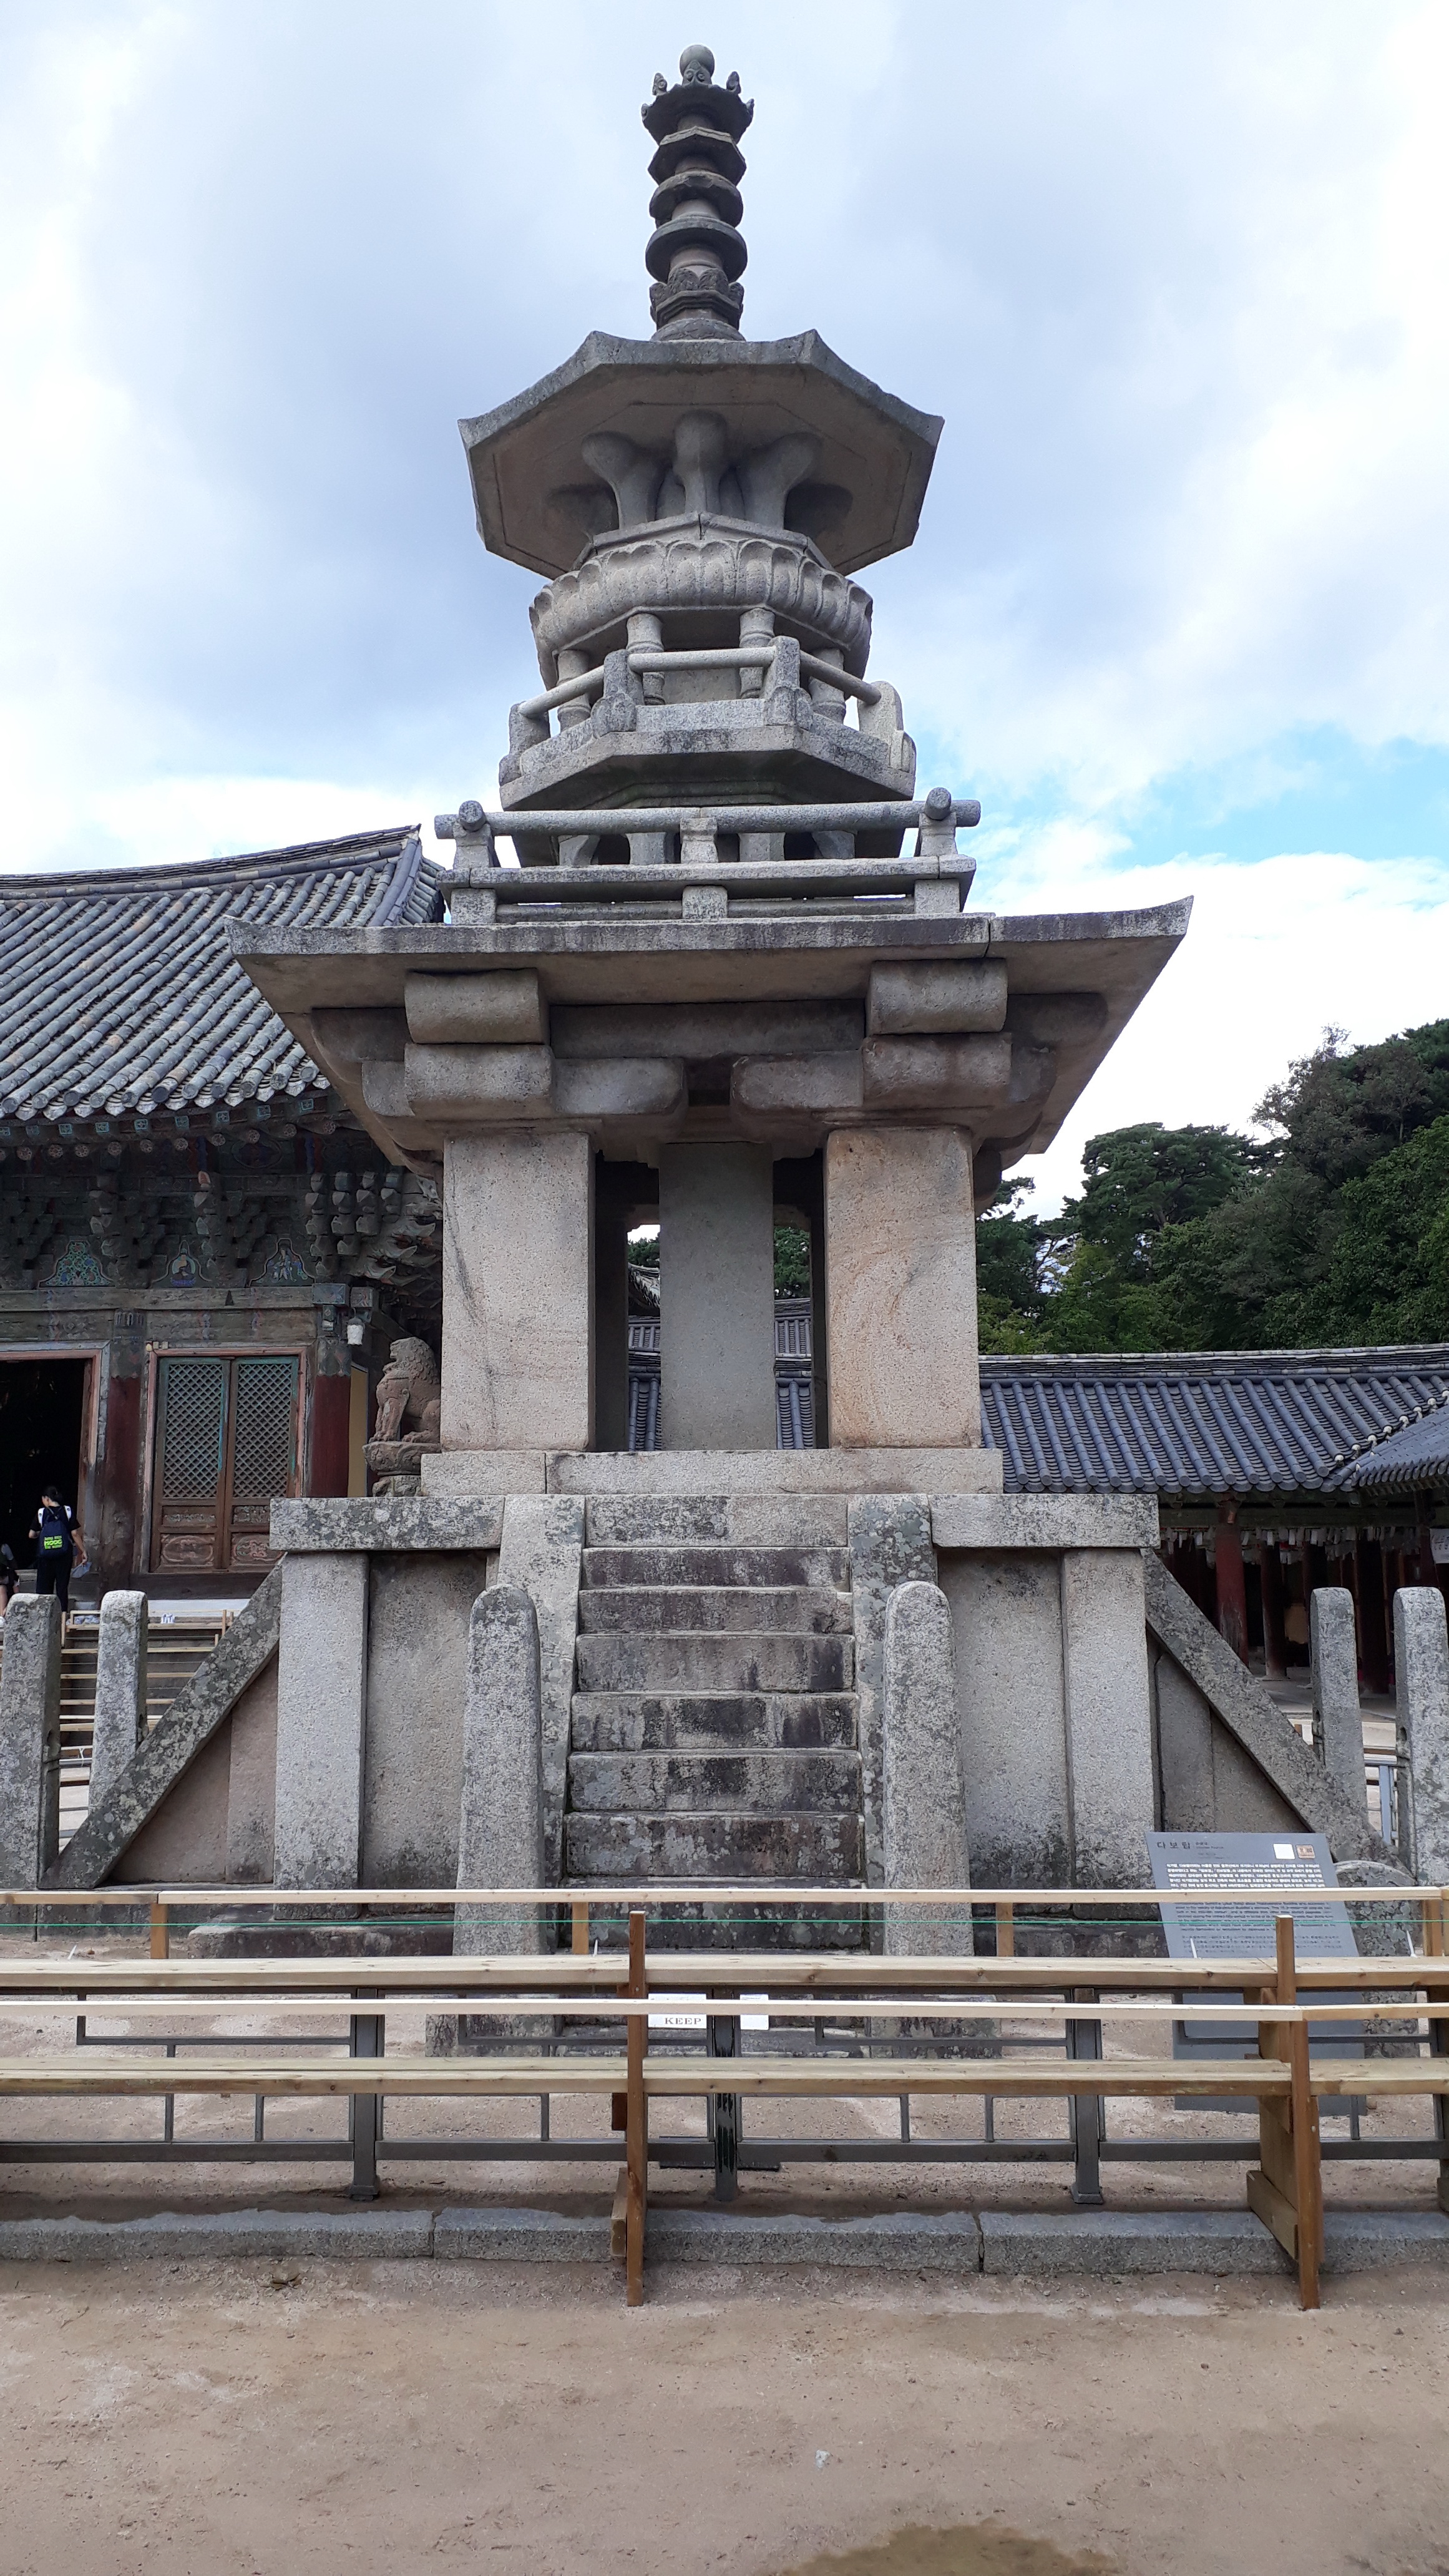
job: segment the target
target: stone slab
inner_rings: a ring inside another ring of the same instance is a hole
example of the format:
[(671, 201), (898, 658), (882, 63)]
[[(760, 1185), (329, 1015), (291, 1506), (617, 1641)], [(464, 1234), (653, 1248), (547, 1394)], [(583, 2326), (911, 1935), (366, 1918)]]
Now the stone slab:
[(94, 2220), (71, 2216), (0, 2220), (0, 2261), (105, 2262), (164, 2259), (173, 2262), (195, 2259), (319, 2257), (361, 2260), (419, 2259), (433, 2254), (434, 2219), (430, 2210), (357, 2209), (341, 2212), (248, 2209), (194, 2214), (158, 2213), (118, 2220)]
[(433, 2224), (433, 2251), (437, 2260), (604, 2261), (610, 2254), (610, 2221), (607, 2215), (569, 2215), (547, 2210), (476, 2207), (440, 2210)]
[(1289, 2275), (1290, 2265), (1268, 2230), (1248, 2210), (1138, 2212), (1086, 2210), (1071, 2213), (983, 2212), (980, 2219), (984, 2272), (1050, 2278), (1209, 2271), (1218, 2275)]
[(1156, 1496), (956, 1493), (934, 1495), (931, 1507), (932, 1537), (937, 1548), (998, 1549), (1155, 1548), (1159, 1537), (1159, 1514)]
[(489, 1494), (365, 1499), (325, 1498), (274, 1501), (271, 1512), (271, 1546), (292, 1553), (435, 1550), (492, 1551), (501, 1545), (505, 1486)]
[(833, 2221), (809, 2215), (752, 2215), (721, 2210), (666, 2210), (657, 2201), (646, 2218), (646, 2244), (649, 2261), (758, 2265), (785, 2264), (916, 2272), (926, 2270), (973, 2274), (981, 2270), (981, 2230), (970, 2212), (884, 2214)]
[(517, 1493), (541, 1493), (545, 1492), (547, 1459), (543, 1450), (447, 1449), (420, 1459), (421, 1501), (426, 1504), (463, 1498), (488, 1502)]
[(1430, 2264), (1437, 2268), (1449, 2265), (1449, 2217), (1436, 2210), (1353, 2209), (1327, 2212), (1325, 2216), (1323, 2270), (1328, 2271), (1362, 2270), (1405, 2263)]
[(896, 1493), (905, 1490), (927, 1494), (1000, 1493), (1004, 1469), (1000, 1452), (978, 1448), (832, 1448), (821, 1450), (606, 1452), (555, 1452), (548, 1457), (545, 1469), (548, 1491), (588, 1495), (649, 1496)]

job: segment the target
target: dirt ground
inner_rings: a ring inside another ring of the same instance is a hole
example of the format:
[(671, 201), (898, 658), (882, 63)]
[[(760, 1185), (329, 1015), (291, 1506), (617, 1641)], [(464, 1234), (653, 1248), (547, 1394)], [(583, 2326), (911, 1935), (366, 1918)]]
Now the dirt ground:
[(1449, 2466), (1444, 2435), (1449, 2309), (1441, 2282), (1394, 2272), (1331, 2287), (1323, 2311), (1303, 2317), (1286, 2282), (1177, 2282), (1045, 2292), (983, 2281), (947, 2288), (911, 2277), (656, 2271), (645, 2309), (627, 2312), (612, 2270), (320, 2263), (6, 2268), (0, 2275), (0, 2361), (8, 2470), (0, 2549), (4, 2576), (382, 2576), (449, 2562), (542, 2576), (673, 2576), (726, 2568), (743, 2576), (1071, 2576), (1071, 2572), (1440, 2576), (1449, 2568)]

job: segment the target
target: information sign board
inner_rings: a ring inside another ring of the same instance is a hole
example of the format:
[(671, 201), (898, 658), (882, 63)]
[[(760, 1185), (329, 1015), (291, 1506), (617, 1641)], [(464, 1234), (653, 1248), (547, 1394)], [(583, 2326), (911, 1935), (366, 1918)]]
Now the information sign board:
[[(1169, 1957), (1204, 1961), (1223, 1958), (1274, 1958), (1277, 1915), (1292, 1913), (1298, 1959), (1356, 1958), (1359, 1953), (1343, 1897), (1314, 1902), (1315, 1892), (1337, 1888), (1336, 1869), (1324, 1834), (1287, 1829), (1269, 1834), (1151, 1833), (1146, 1837), (1154, 1885), (1165, 1892), (1160, 1908)], [(1254, 2053), (1257, 2041), (1256, 2020), (1174, 2025), (1174, 2053), (1182, 2057)], [(1310, 2043), (1315, 2053), (1359, 2058), (1364, 2054), (1361, 2023), (1310, 2025)], [(1264, 1905), (1220, 1901), (1227, 1891), (1263, 1889)], [(1323, 1997), (1336, 2002), (1354, 2000), (1346, 1994)]]

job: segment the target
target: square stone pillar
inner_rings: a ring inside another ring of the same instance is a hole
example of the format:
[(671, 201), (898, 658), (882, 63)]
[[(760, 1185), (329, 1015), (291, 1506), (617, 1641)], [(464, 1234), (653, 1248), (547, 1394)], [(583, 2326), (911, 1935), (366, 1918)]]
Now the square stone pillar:
[(769, 1146), (730, 1144), (669, 1146), (660, 1150), (661, 1446), (674, 1450), (773, 1450), (777, 1444), (774, 1366), (774, 1156)]
[(276, 1738), (274, 1883), (279, 1887), (347, 1888), (358, 1884), (362, 1838), (370, 1557), (361, 1549), (355, 1553), (296, 1553), (283, 1557)]
[(826, 1298), (830, 1444), (842, 1448), (967, 1448), (981, 1445), (971, 1136), (962, 1128), (916, 1129), (891, 1126), (833, 1132), (825, 1147)]
[(445, 1146), (441, 1433), (444, 1448), (516, 1452), (588, 1449), (593, 1436), (593, 1152), (587, 1135), (509, 1133), (451, 1138)]

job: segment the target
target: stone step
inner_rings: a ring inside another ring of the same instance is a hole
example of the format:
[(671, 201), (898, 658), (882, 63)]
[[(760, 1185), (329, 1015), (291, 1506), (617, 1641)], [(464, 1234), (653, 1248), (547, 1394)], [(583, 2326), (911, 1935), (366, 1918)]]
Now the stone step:
[(743, 1816), (858, 1814), (861, 1802), (860, 1759), (853, 1751), (776, 1751), (730, 1754), (709, 1751), (573, 1754), (567, 1766), (570, 1810), (641, 1816), (680, 1812), (721, 1813)]
[(664, 1694), (576, 1693), (572, 1705), (571, 1742), (574, 1753), (621, 1753), (681, 1750), (855, 1749), (859, 1713), (853, 1693)]
[(775, 1546), (845, 1546), (847, 1538), (847, 1502), (845, 1496), (753, 1495), (728, 1496), (589, 1497), (586, 1508), (586, 1544), (590, 1547), (620, 1545), (668, 1546), (712, 1543)]
[(854, 1679), (853, 1639), (848, 1636), (769, 1632), (675, 1632), (671, 1634), (631, 1633), (582, 1634), (576, 1642), (577, 1682), (583, 1691), (746, 1693), (764, 1691), (834, 1692), (851, 1689)]
[(819, 1587), (697, 1587), (636, 1585), (616, 1588), (593, 1587), (579, 1592), (578, 1625), (581, 1633), (640, 1633), (760, 1631), (787, 1634), (850, 1634), (853, 1627), (851, 1595)]
[(806, 1586), (848, 1590), (850, 1583), (848, 1550), (831, 1544), (778, 1547), (700, 1544), (691, 1545), (587, 1547), (582, 1553), (581, 1580), (586, 1589), (640, 1585), (727, 1586)]
[(851, 1885), (863, 1879), (863, 1840), (860, 1819), (852, 1816), (749, 1816), (700, 1813), (646, 1817), (578, 1812), (565, 1818), (565, 1875), (571, 1883), (627, 1886), (648, 1883), (769, 1880), (781, 1884)]

